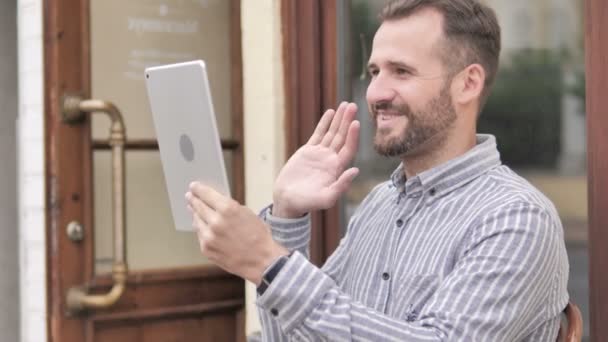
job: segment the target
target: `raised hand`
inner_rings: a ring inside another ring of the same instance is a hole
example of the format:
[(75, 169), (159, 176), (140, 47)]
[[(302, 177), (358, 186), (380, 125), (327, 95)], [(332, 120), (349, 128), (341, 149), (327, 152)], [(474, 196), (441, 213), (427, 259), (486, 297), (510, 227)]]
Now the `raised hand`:
[(275, 182), (273, 197), (273, 215), (286, 218), (293, 218), (301, 216), (310, 211), (330, 208), (335, 204), (340, 195), (348, 190), (352, 181), (360, 171), (356, 168), (347, 168), (353, 159), (357, 149), (360, 125), (358, 121), (354, 120), (357, 109), (356, 104), (343, 102), (336, 111), (330, 110), (325, 112), (309, 141), (294, 153), (281, 170)]

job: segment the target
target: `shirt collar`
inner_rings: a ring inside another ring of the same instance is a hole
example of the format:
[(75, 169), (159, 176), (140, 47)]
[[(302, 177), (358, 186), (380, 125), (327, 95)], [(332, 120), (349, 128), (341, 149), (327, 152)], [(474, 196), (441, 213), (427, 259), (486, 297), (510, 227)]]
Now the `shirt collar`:
[(405, 191), (405, 194), (410, 195), (418, 193), (424, 194), (429, 200), (433, 200), (442, 196), (456, 189), (478, 177), (489, 170), (501, 165), (500, 155), (497, 149), (495, 136), (491, 135), (477, 134), (477, 145), (463, 155), (431, 169), (423, 172), (410, 179), (406, 179), (402, 164), (392, 173), (391, 178), (392, 184), (400, 191)]

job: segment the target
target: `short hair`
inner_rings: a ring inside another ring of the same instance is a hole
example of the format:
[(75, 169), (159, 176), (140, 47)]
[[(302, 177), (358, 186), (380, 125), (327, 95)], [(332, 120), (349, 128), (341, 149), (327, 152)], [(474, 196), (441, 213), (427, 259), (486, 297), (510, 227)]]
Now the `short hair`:
[(380, 18), (381, 22), (405, 18), (423, 9), (430, 8), (435, 9), (443, 15), (443, 32), (446, 43), (439, 47), (439, 57), (447, 67), (451, 78), (455, 72), (469, 65), (477, 63), (483, 67), (486, 75), (484, 86), (480, 98), (480, 113), (488, 97), (497, 74), (501, 44), (501, 30), (494, 10), (476, 0), (392, 0), (381, 11)]

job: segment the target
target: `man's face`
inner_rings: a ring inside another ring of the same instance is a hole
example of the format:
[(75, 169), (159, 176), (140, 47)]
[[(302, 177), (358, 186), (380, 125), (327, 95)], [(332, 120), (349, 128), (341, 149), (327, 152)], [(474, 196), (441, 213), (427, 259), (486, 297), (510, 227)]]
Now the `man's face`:
[(448, 73), (440, 58), (438, 45), (443, 44), (442, 16), (434, 10), (422, 10), (406, 18), (384, 22), (374, 37), (372, 52), (369, 62), (369, 70), (372, 78), (367, 91), (367, 99), (371, 115), (376, 127), (374, 146), (379, 153), (386, 156), (412, 156), (422, 153), (444, 141), (449, 129), (457, 118), (450, 93), (451, 82), (448, 78)]

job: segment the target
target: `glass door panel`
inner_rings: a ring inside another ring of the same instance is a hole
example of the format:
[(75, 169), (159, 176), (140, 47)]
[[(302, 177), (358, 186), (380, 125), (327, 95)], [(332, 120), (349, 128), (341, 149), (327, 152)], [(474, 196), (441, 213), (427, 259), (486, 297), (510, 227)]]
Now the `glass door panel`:
[[(91, 18), (91, 75), (92, 97), (113, 102), (121, 111), (125, 120), (127, 140), (143, 142), (147, 149), (126, 151), (127, 224), (127, 262), (132, 270), (200, 265), (207, 262), (200, 254), (195, 233), (179, 233), (174, 230), (158, 151), (155, 147), (155, 134), (143, 77), (144, 69), (149, 66), (203, 59), (207, 64), (211, 88), (220, 134), (223, 139), (232, 139), (232, 104), (233, 92), (231, 88), (232, 59), (231, 48), (231, 2), (222, 0), (92, 0), (90, 4)], [(111, 202), (110, 192), (111, 172), (109, 151), (96, 149), (94, 153), (94, 177), (96, 273), (103, 273), (109, 270), (112, 255)], [(92, 135), (94, 140), (107, 140), (110, 123), (106, 118), (93, 116)], [(225, 151), (228, 175), (232, 175), (230, 151)]]

